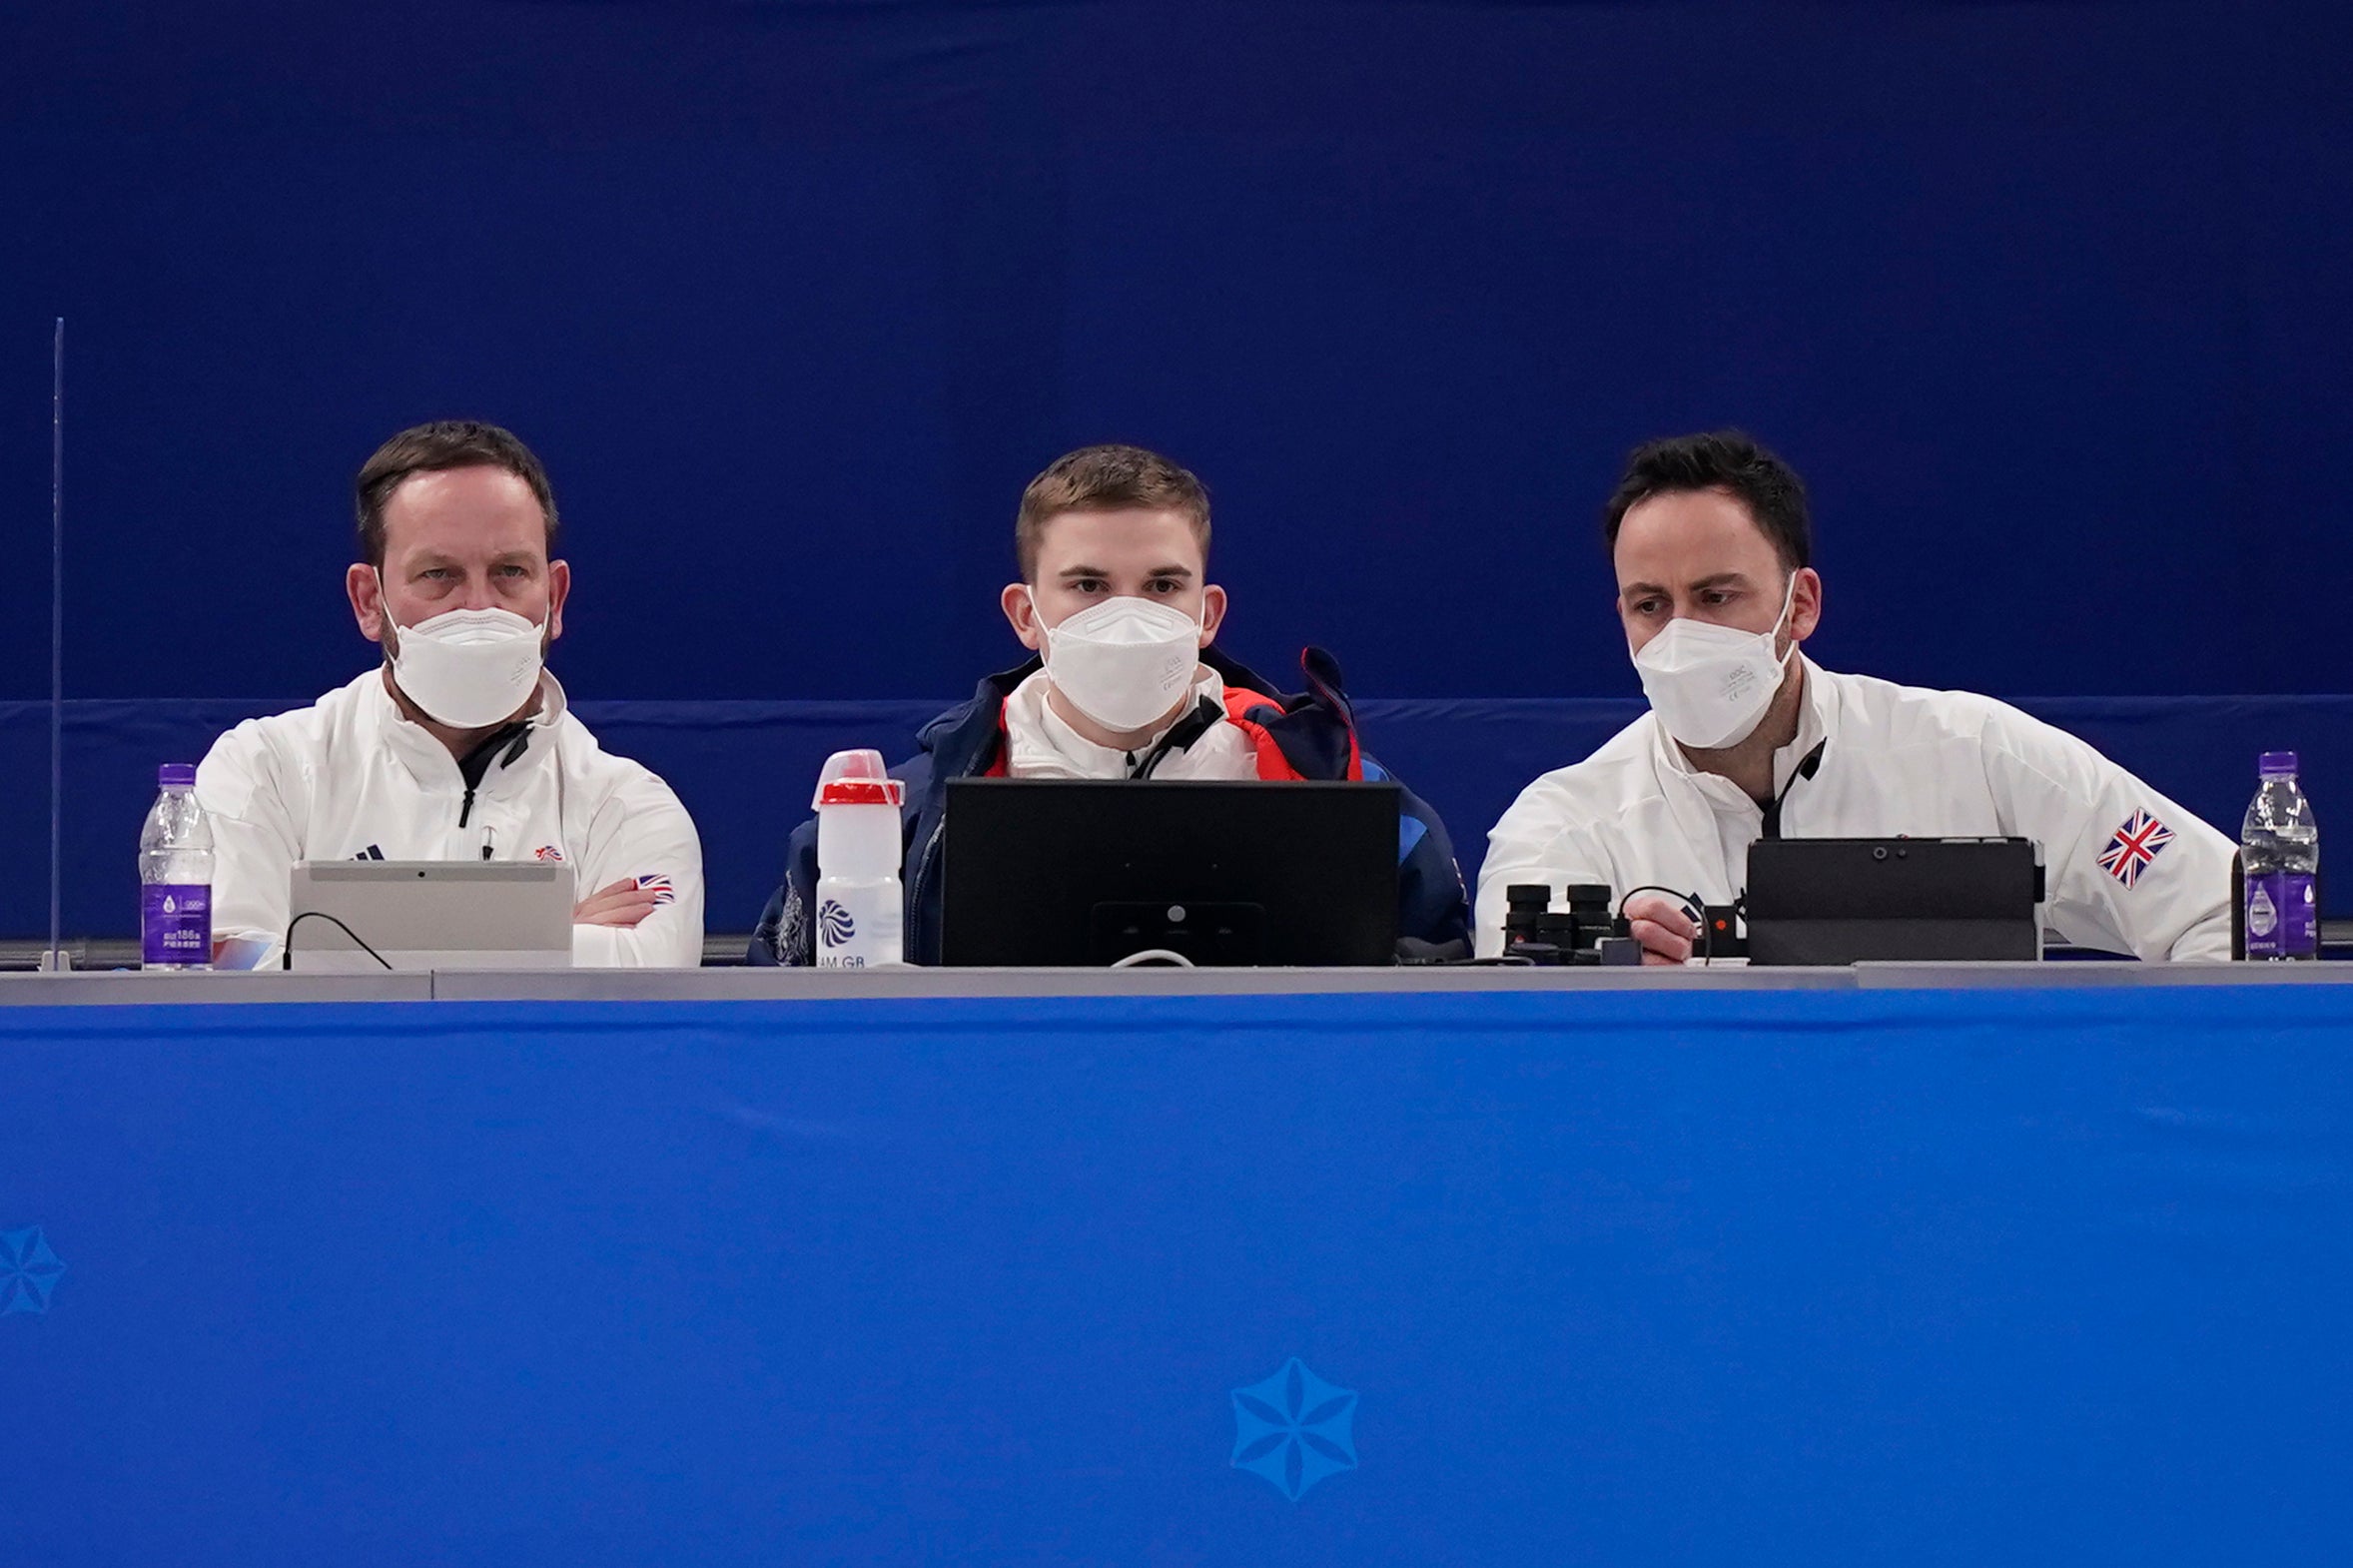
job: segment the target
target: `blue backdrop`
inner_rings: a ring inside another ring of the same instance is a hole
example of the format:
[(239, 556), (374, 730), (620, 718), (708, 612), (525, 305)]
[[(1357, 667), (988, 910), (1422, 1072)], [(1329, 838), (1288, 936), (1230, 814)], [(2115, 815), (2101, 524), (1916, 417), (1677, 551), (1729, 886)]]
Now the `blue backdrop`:
[[(944, 700), (1014, 651), (994, 606), (1020, 484), (1062, 448), (1107, 437), (1160, 445), (1209, 479), (1237, 652), (1274, 664), (1310, 639), (1334, 648), (1362, 694), (1421, 702), (1631, 694), (1592, 516), (1627, 445), (1659, 432), (1739, 420), (1776, 442), (1813, 482), (1829, 586), (1825, 662), (2008, 696), (2304, 695), (2342, 685), (2321, 631), (2348, 558), (2338, 451), (2353, 403), (2353, 132), (2339, 69), (2353, 34), (2344, 6), (1324, 4), (464, 3), (168, 6), (123, 0), (0, 15), (0, 513), (14, 565), (0, 591), (0, 701), (46, 694), (47, 336), (54, 315), (71, 319), (69, 692), (92, 701), (310, 696), (366, 659), (341, 596), (351, 472), (390, 430), (431, 415), (480, 414), (517, 427), (552, 466), (579, 586), (558, 668), (579, 700)], [(650, 753), (701, 817), (744, 818), (807, 785)], [(1500, 796), (1466, 739), (1422, 785), (1473, 852)], [(79, 812), (75, 853), (128, 869), (131, 825)], [(2308, 709), (2259, 743), (2319, 745), (2326, 712)], [(32, 930), (40, 902), (12, 875), (0, 927)], [(2159, 786), (2193, 795), (2196, 748), (2158, 759)], [(768, 837), (713, 842), (713, 856), (772, 863)]]

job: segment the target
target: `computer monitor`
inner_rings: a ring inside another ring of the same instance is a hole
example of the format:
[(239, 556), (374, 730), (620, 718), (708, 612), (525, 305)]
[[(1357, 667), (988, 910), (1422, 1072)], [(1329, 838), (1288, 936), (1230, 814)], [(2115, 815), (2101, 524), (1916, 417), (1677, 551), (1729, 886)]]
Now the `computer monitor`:
[(1168, 951), (1202, 966), (1368, 966), (1394, 963), (1397, 934), (1398, 787), (1387, 782), (1067, 781), (972, 779), (949, 783), (944, 823), (944, 963), (965, 966), (1102, 966), (1148, 951)]
[(1751, 965), (1842, 965), (1868, 961), (2035, 960), (2041, 957), (2042, 867), (2033, 841), (2016, 838), (1774, 839), (1759, 840), (1750, 847), (1745, 908)]
[(571, 965), (573, 868), (562, 862), (424, 862), (338, 860), (301, 862), (291, 872), (286, 967), (302, 971), (344, 973), (394, 970), (563, 968)]

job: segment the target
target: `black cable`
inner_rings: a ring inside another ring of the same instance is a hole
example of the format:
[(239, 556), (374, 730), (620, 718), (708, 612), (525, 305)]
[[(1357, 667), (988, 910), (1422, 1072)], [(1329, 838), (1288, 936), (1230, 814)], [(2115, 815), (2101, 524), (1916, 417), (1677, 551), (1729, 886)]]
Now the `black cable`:
[(282, 953), (282, 971), (291, 971), (292, 950), (291, 939), (294, 930), (303, 920), (317, 918), (333, 924), (388, 971), (394, 969), (386, 959), (339, 918), (323, 911), (304, 911), (293, 918), (286, 929), (284, 949)]
[(1827, 738), (1815, 746), (1798, 764), (1786, 785), (1769, 800), (1762, 803), (1761, 837), (1767, 839), (1781, 838), (1781, 818), (1784, 805), (1799, 781), (1813, 779), (1818, 771), (1827, 747)]
[(1645, 892), (1659, 892), (1681, 903), (1704, 941), (1703, 967), (1713, 963), (1713, 933), (1706, 916), (1706, 905), (1700, 896), (1660, 885), (1640, 885), (1629, 890), (1620, 898), (1614, 918), (1618, 922), (1625, 922), (1625, 905), (1636, 895)]

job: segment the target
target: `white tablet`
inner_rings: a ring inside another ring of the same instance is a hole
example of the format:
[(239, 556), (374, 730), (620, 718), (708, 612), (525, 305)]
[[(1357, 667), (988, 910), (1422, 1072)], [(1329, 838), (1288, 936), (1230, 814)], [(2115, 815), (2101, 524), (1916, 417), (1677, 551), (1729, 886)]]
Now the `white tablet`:
[(573, 868), (562, 862), (421, 862), (339, 860), (300, 862), (291, 872), (287, 949), (295, 971), (348, 973), (380, 970), (569, 968), (572, 952)]

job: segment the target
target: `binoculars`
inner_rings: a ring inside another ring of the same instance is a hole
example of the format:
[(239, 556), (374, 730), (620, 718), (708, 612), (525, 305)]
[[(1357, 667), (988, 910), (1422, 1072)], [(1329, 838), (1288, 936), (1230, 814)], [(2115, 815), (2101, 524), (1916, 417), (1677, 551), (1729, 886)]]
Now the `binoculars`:
[(1615, 916), (1613, 890), (1605, 885), (1570, 885), (1565, 889), (1567, 912), (1552, 911), (1553, 888), (1545, 885), (1515, 884), (1506, 887), (1507, 910), (1504, 922), (1504, 957), (1539, 966), (1590, 965), (1639, 965), (1642, 960), (1641, 945), (1630, 935), (1628, 923)]

